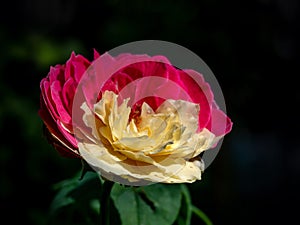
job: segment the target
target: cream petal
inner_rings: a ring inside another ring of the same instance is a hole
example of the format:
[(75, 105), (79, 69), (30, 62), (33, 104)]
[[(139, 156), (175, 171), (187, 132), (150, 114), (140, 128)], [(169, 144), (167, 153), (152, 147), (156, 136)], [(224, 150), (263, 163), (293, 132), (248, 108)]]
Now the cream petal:
[(167, 100), (158, 108), (156, 112), (159, 113), (167, 114), (174, 113), (178, 116), (178, 119), (181, 125), (186, 128), (188, 128), (184, 130), (187, 132), (195, 133), (198, 127), (198, 117), (200, 109), (199, 105), (197, 104), (181, 100)]
[(96, 144), (90, 143), (81, 142), (78, 146), (79, 147), (79, 151), (83, 158), (89, 163), (93, 165), (101, 164), (103, 162), (112, 164), (118, 162), (123, 161), (127, 159), (127, 157), (117, 152), (113, 152), (113, 154), (110, 152), (108, 150), (105, 146), (100, 143)]
[(141, 166), (137, 163), (136, 165), (129, 164), (122, 160), (116, 160), (109, 154), (108, 154), (103, 146), (96, 145), (84, 143), (79, 143), (79, 151), (81, 155), (95, 170), (97, 172), (101, 175), (106, 174), (106, 178), (110, 178), (114, 181), (124, 183), (130, 178), (132, 180), (129, 182), (135, 182), (143, 180), (151, 182), (162, 182), (162, 180), (167, 179), (163, 175), (162, 171), (153, 165), (145, 166)]
[(90, 128), (92, 129), (92, 137), (88, 132), (82, 131), (85, 129), (83, 128), (81, 129), (82, 133), (84, 133), (86, 136), (87, 137), (94, 142), (95, 142), (100, 139), (99, 136), (98, 131), (98, 127), (96, 123), (97, 119), (93, 113), (88, 106), (87, 103), (84, 102), (81, 107), (81, 109), (85, 112), (83, 116), (83, 120), (85, 125)]
[(191, 158), (198, 156), (200, 153), (210, 148), (213, 144), (215, 140), (215, 135), (205, 128), (199, 133), (194, 134), (193, 139), (190, 140), (189, 143), (190, 146), (194, 146), (195, 150), (196, 150), (192, 156)]
[(125, 131), (128, 124), (129, 119), (129, 115), (131, 110), (128, 106), (127, 108), (127, 103), (129, 99), (124, 100), (124, 102), (119, 106), (118, 107), (117, 102), (116, 95), (114, 95), (113, 102), (113, 109), (110, 115), (109, 116), (109, 126), (111, 129), (112, 134), (113, 138), (114, 141), (119, 139), (122, 138), (124, 131)]
[(197, 180), (201, 180), (201, 172), (200, 168), (193, 163), (191, 162), (186, 162), (186, 165), (180, 170), (172, 176), (170, 176), (166, 181), (165, 179), (165, 183), (191, 183)]
[[(132, 182), (138, 185), (145, 182), (154, 182), (177, 183), (192, 182), (201, 178), (201, 163), (193, 158), (198, 155), (209, 148), (216, 142), (217, 137), (205, 128), (199, 133), (196, 132), (198, 128), (198, 123), (199, 105), (193, 103), (180, 100), (167, 100), (154, 112), (152, 108), (147, 104), (143, 103), (140, 117), (129, 121), (129, 116), (132, 109), (127, 106), (129, 99), (125, 100), (118, 106), (118, 96), (112, 92), (106, 91), (99, 102), (94, 105), (94, 113), (90, 110), (86, 103), (81, 106), (85, 113), (83, 118), (86, 125), (92, 129), (92, 134), (88, 137), (95, 140), (87, 143), (83, 141), (79, 143), (79, 151), (83, 158), (98, 172), (105, 175), (105, 177), (114, 181), (124, 183)], [(188, 161), (192, 158), (193, 162)]]
[(123, 155), (124, 155), (133, 160), (140, 161), (138, 162), (143, 162), (155, 165), (155, 161), (149, 156), (145, 155), (142, 151), (136, 152), (135, 152), (128, 150), (116, 150), (119, 152)]
[(102, 121), (105, 125), (108, 125), (109, 123), (108, 118), (109, 120), (109, 115), (111, 114), (112, 104), (114, 104), (116, 97), (113, 92), (106, 91), (103, 95), (101, 100), (97, 103), (94, 106), (94, 112)]
[(107, 153), (106, 149), (102, 146), (92, 144), (80, 143), (79, 146), (79, 151), (81, 155), (95, 170), (101, 174), (105, 173), (109, 173), (114, 174), (113, 179), (114, 181), (118, 182), (123, 179), (128, 179), (131, 177), (131, 182), (137, 182), (141, 180), (152, 182), (175, 183), (179, 183), (192, 182), (201, 179), (201, 169), (191, 162), (187, 162), (182, 159), (165, 159), (160, 162), (152, 162), (152, 164), (148, 166), (131, 165), (120, 159)]

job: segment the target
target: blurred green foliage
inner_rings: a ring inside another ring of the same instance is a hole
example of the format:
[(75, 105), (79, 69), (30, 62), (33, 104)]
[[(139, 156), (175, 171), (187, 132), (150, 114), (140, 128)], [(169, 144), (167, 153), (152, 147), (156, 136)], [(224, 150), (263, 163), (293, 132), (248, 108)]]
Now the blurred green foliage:
[[(0, 186), (1, 210), (5, 212), (9, 217), (11, 222), (17, 222), (21, 219), (31, 224), (43, 224), (47, 221), (49, 204), (54, 196), (55, 193), (52, 187), (58, 181), (74, 174), (81, 166), (80, 162), (69, 159), (62, 159), (54, 150), (46, 140), (43, 135), (42, 128), (42, 122), (38, 115), (39, 103), (39, 80), (46, 75), (50, 66), (63, 62), (69, 57), (71, 51), (75, 50), (80, 48), (80, 44), (75, 41), (71, 40), (64, 43), (58, 43), (44, 36), (30, 33), (16, 39), (10, 39), (8, 31), (1, 30), (0, 79), (0, 131), (1, 137), (0, 150), (1, 173)], [(16, 209), (21, 209), (20, 217), (14, 217), (12, 213)]]

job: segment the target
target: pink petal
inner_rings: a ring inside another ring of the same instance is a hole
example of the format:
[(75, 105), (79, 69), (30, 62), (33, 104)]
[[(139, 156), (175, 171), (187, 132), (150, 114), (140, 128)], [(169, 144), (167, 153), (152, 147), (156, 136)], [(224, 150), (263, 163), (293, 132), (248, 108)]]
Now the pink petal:
[(89, 106), (90, 108), (94, 104), (95, 104), (102, 88), (109, 79), (110, 78), (110, 74), (114, 74), (111, 72), (114, 71), (115, 65), (114, 66), (115, 60), (115, 59), (108, 54), (103, 54), (103, 55), (93, 62), (84, 75), (79, 85), (82, 90), (82, 91)]
[(57, 123), (56, 123), (59, 130), (63, 135), (65, 139), (67, 139), (69, 143), (71, 143), (75, 148), (79, 148), (78, 147), (77, 141), (74, 135), (70, 133), (69, 132), (62, 124), (61, 121), (57, 120)]
[(53, 81), (59, 80), (62, 84), (64, 81), (64, 72), (65, 66), (63, 65), (57, 65), (54, 67), (50, 66), (50, 70), (47, 77), (48, 78), (50, 83), (55, 82)]
[(95, 60), (100, 57), (100, 55), (96, 49), (92, 49), (94, 50), (94, 60)]
[[(114, 58), (107, 53), (106, 53), (94, 61), (89, 69), (89, 72), (82, 82), (82, 88), (85, 95), (90, 105), (91, 102), (95, 103), (100, 91), (109, 90), (113, 91), (117, 94), (122, 89), (130, 82), (144, 76), (148, 76), (152, 75), (152, 69), (150, 72), (145, 70), (146, 67), (142, 64), (144, 63), (150, 60), (155, 60), (164, 61), (169, 63), (167, 59), (163, 56), (151, 57), (147, 55), (143, 55), (121, 54)], [(142, 61), (143, 63), (137, 64), (137, 63)]]
[(76, 90), (77, 86), (74, 81), (73, 78), (70, 77), (66, 82), (63, 87), (62, 92), (63, 103), (69, 115), (73, 114), (72, 113), (72, 109), (74, 97)]
[(207, 127), (205, 127), (211, 131), (211, 132), (217, 136), (222, 136), (230, 132), (233, 124), (229, 117), (222, 111), (218, 109), (212, 109), (211, 119)]
[(103, 92), (107, 90), (113, 91), (114, 93), (119, 94), (120, 91), (127, 85), (133, 81), (133, 78), (129, 75), (121, 71), (122, 72), (118, 72), (111, 77), (103, 86), (101, 90)]
[(46, 107), (45, 102), (42, 98), (42, 95), (41, 97), (40, 106), (41, 106), (40, 110), (38, 112), (39, 115), (47, 126), (51, 127), (49, 128), (53, 127), (53, 122), (54, 120), (52, 116), (49, 112), (47, 106)]
[(68, 124), (71, 122), (71, 118), (63, 104), (62, 99), (61, 92), (62, 94), (62, 89), (61, 85), (59, 81), (56, 81), (52, 83), (50, 88), (51, 90), (51, 95), (54, 103), (55, 103), (57, 111), (59, 115), (59, 119), (65, 123)]
[(41, 94), (44, 101), (45, 105), (51, 114), (52, 118), (56, 120), (58, 117), (58, 113), (56, 109), (55, 104), (52, 99), (50, 87), (50, 83), (49, 82), (45, 77), (41, 82), (40, 86), (41, 90)]
[(181, 88), (183, 88), (194, 103), (198, 103), (200, 107), (199, 120), (199, 130), (206, 126), (210, 118), (211, 108), (212, 96), (212, 92), (208, 84), (206, 83), (202, 83), (201, 81), (201, 77), (199, 77), (197, 81), (195, 78), (190, 75), (191, 71), (185, 71), (177, 70), (177, 73), (172, 72), (170, 73), (169, 74), (170, 79), (177, 83)]
[(90, 65), (90, 63), (87, 59), (80, 55), (75, 55), (75, 53), (73, 51), (69, 60), (68, 60), (66, 64), (65, 75), (65, 80), (67, 80), (70, 78), (68, 77), (73, 77), (77, 83), (79, 82), (82, 76)]
[[(79, 157), (78, 153), (77, 155), (72, 151), (69, 150), (72, 149), (77, 149), (77, 145), (72, 145), (70, 141), (68, 141), (60, 131), (57, 126), (56, 122), (55, 122), (44, 104), (44, 103), (42, 100), (41, 107), (41, 108), (38, 113), (39, 113), (39, 115), (44, 122), (51, 136), (54, 135), (59, 141), (60, 142), (64, 143), (62, 144), (54, 143), (58, 141), (53, 139), (55, 138), (52, 138), (51, 142), (54, 146), (55, 148), (61, 155), (69, 157)], [(49, 140), (52, 137), (48, 137)]]

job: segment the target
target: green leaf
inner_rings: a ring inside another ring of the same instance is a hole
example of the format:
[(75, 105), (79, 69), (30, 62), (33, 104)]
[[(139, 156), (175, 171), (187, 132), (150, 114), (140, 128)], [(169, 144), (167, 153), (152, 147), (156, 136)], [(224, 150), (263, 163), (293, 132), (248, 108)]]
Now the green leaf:
[(101, 191), (101, 182), (97, 173), (93, 172), (86, 172), (82, 178), (79, 173), (73, 178), (63, 181), (55, 185), (54, 189), (58, 190), (58, 192), (51, 204), (50, 209), (49, 220), (49, 224), (93, 224), (98, 223), (99, 217), (100, 204), (99, 200)]
[(126, 187), (116, 184), (115, 184), (112, 190), (111, 195), (114, 202), (115, 206), (118, 211), (123, 225), (169, 225), (173, 224), (178, 214), (180, 208), (181, 200), (181, 190), (180, 185), (174, 184), (170, 185), (164, 184), (155, 184), (143, 187)]

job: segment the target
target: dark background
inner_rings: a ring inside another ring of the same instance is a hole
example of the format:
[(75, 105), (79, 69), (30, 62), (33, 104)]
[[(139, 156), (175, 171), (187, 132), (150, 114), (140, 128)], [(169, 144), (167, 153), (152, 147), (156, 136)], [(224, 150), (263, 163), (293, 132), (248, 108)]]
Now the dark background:
[(220, 1), (213, 0), (191, 1), (140, 1), (136, 0), (122, 1), (89, 1), (53, 0), (49, 1), (31, 0), (19, 1), (11, 0), (0, 7), (0, 174), (0, 208), (1, 220), (13, 224), (18, 222), (24, 224), (45, 224), (50, 203), (54, 196), (53, 184), (72, 176), (79, 170), (81, 165), (78, 160), (61, 158), (46, 141), (42, 134), (42, 123), (37, 114), (39, 106), (39, 81), (48, 74), (50, 65), (61, 64), (68, 59), (72, 51), (82, 54), (91, 60), (94, 47), (101, 53), (128, 42), (149, 39), (163, 40), (176, 43), (193, 51), (207, 63), (214, 73), (223, 91), (227, 107), (227, 112), (234, 123), (233, 131), (225, 137), (221, 150), (214, 162), (203, 175), (203, 180), (188, 186), (193, 194), (193, 202), (205, 212), (215, 224), (247, 225), (254, 224), (288, 224), (298, 219), (300, 160), (299, 129), (299, 86), (296, 79), (299, 74), (298, 66), (299, 46), (299, 13), (300, 3), (296, 0), (263, 0), (241, 1), (236, 0)]

